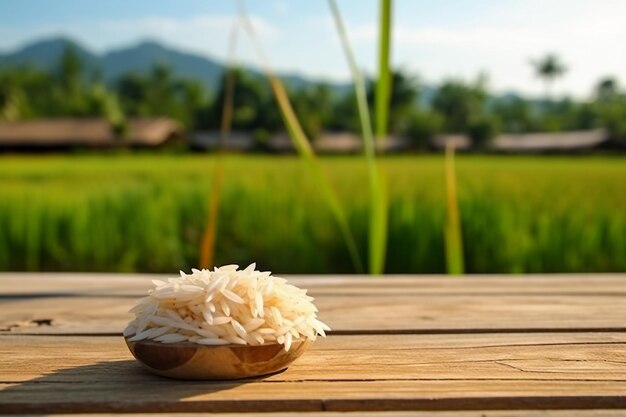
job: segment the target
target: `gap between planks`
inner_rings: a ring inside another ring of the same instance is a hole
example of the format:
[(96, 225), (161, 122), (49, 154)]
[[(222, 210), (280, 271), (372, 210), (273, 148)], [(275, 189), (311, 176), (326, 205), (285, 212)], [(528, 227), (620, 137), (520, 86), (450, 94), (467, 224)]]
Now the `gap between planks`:
[[(354, 417), (367, 416), (394, 417), (525, 417), (529, 415), (527, 410), (510, 410), (504, 411), (500, 410), (454, 411), (382, 411), (371, 412), (362, 410), (357, 412), (308, 412), (304, 417)], [(624, 417), (624, 412), (617, 410), (536, 410), (531, 414), (535, 417)], [(213, 413), (209, 414), (197, 413), (169, 413), (168, 417), (268, 417), (268, 413), (260, 412), (251, 412), (249, 413)], [(133, 414), (101, 414), (97, 417), (154, 417), (154, 414), (146, 414), (137, 413)], [(301, 412), (280, 412), (272, 414), (272, 417), (303, 417)], [(94, 416), (89, 414), (73, 414), (66, 417), (79, 417)]]

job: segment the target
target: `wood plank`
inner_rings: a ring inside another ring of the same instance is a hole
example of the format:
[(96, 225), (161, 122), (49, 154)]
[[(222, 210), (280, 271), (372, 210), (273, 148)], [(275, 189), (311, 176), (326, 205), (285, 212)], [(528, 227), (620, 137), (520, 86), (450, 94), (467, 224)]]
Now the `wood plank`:
[[(96, 280), (80, 275), (55, 278), (35, 289), (20, 289), (14, 277), (0, 282), (0, 330), (4, 323), (6, 331), (0, 333), (0, 413), (121, 412), (175, 412), (334, 411), (369, 410), (372, 416), (378, 410), (479, 410), (472, 415), (506, 416), (488, 410), (539, 410), (546, 415), (555, 415), (553, 409), (610, 408), (626, 408), (626, 341), (624, 276), (598, 276), (591, 286), (588, 277), (576, 277), (571, 281), (562, 277), (533, 277), (528, 281), (513, 279), (514, 284), (499, 284), (512, 277), (478, 277), (474, 279), (432, 278), (356, 279), (332, 276), (327, 282), (316, 278), (295, 278), (299, 285), (311, 287), (323, 318), (334, 328), (347, 333), (389, 332), (395, 334), (351, 336), (334, 335), (318, 342), (285, 373), (243, 382), (182, 382), (157, 378), (142, 371), (131, 357), (120, 337), (96, 336), (54, 336), (73, 333), (102, 334), (119, 332), (129, 317), (124, 313), (149, 282), (150, 276)], [(52, 333), (46, 336), (19, 336), (18, 332)], [(38, 293), (48, 284), (58, 295)], [(469, 334), (397, 334), (402, 332), (429, 333), (448, 332)], [(600, 414), (570, 414), (566, 415), (614, 415), (607, 409)], [(582, 332), (585, 328), (603, 330), (596, 332)], [(34, 277), (28, 285), (35, 286), (39, 280)], [(532, 329), (541, 333), (520, 333)]]
[(222, 382), (218, 383), (158, 381), (143, 380), (138, 383), (129, 384), (122, 380), (114, 383), (82, 382), (78, 384), (66, 383), (0, 384), (0, 406), (4, 413), (20, 414), (31, 413), (96, 413), (125, 412), (129, 413), (214, 412), (337, 411), (441, 410), (476, 410), (612, 409), (626, 409), (626, 390), (612, 382), (538, 381), (522, 386), (516, 381), (487, 381), (478, 385), (460, 381), (381, 381), (374, 383), (369, 381), (297, 382), (266, 383), (262, 382)]
[[(461, 278), (456, 277), (425, 275), (401, 276), (386, 276), (382, 278), (376, 278), (352, 275), (302, 276), (287, 276), (293, 283), (304, 288), (309, 288), (314, 295), (326, 294), (341, 295), (364, 294), (376, 295), (381, 294), (409, 294), (446, 296), (451, 295), (484, 294), (498, 295), (502, 294), (535, 295), (557, 294), (568, 295), (601, 295), (626, 294), (626, 274), (555, 274), (553, 275), (469, 275)], [(0, 273), (0, 297), (67, 295), (119, 295), (142, 296), (150, 286), (150, 279), (162, 279), (172, 275), (130, 274), (66, 273)]]
[(315, 343), (312, 349), (285, 372), (264, 378), (241, 382), (180, 382), (153, 376), (143, 371), (130, 355), (120, 337), (2, 336), (0, 341), (0, 409), (6, 412), (92, 412), (275, 411), (368, 410), (546, 409), (579, 408), (626, 408), (626, 334), (622, 333), (575, 334), (379, 336), (333, 336)]
[[(265, 381), (320, 381), (407, 380), (416, 379), (439, 380), (545, 380), (624, 381), (626, 386), (626, 333), (584, 333), (542, 334), (438, 335), (334, 336), (316, 341), (310, 351), (286, 372), (268, 377)], [(2, 336), (0, 340), (0, 354), (1, 360), (0, 381), (7, 383), (22, 382), (45, 376), (47, 382), (77, 382), (89, 374), (94, 379), (113, 382), (118, 376), (109, 371), (107, 362), (117, 362), (125, 370), (137, 367), (121, 337)], [(143, 375), (128, 374), (142, 379)]]
[[(446, 332), (520, 331), (524, 330), (549, 331), (583, 329), (626, 330), (626, 296), (610, 295), (603, 296), (595, 295), (507, 295), (495, 296), (475, 295), (439, 296), (412, 294), (388, 294), (381, 296), (363, 294), (346, 296), (332, 295), (318, 295), (315, 302), (320, 311), (319, 315), (334, 331), (346, 333), (398, 332), (413, 333)], [(0, 333), (41, 334), (118, 334), (132, 317), (126, 312), (134, 303), (135, 297), (118, 296), (114, 297), (94, 296), (0, 299)]]

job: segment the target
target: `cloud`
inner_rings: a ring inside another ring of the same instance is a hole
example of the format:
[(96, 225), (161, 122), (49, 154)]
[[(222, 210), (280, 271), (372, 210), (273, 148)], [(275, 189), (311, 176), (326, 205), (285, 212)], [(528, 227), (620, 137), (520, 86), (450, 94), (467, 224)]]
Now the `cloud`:
[[(102, 30), (118, 32), (120, 31), (127, 32), (152, 34), (157, 33), (170, 36), (175, 36), (180, 39), (189, 38), (202, 38), (204, 33), (213, 33), (217, 31), (229, 31), (235, 21), (236, 16), (228, 15), (205, 15), (186, 18), (176, 18), (155, 16), (129, 20), (114, 20), (101, 22), (99, 26)], [(273, 26), (261, 18), (252, 15), (250, 18), (259, 36), (268, 39), (276, 39), (279, 33), (278, 29)]]
[(272, 6), (273, 11), (277, 14), (284, 15), (288, 13), (290, 9), (289, 4), (284, 0), (277, 0), (273, 1)]
[[(182, 48), (194, 52), (215, 57), (221, 60), (227, 60), (227, 51), (231, 30), (238, 17), (234, 15), (198, 15), (186, 18), (177, 18), (157, 16), (153, 16), (129, 20), (115, 20), (103, 21), (98, 24), (99, 30), (105, 34), (104, 38), (120, 40), (116, 43), (125, 44), (143, 38), (155, 39), (175, 47)], [(279, 29), (262, 18), (252, 15), (250, 19), (262, 44), (269, 46), (273, 45), (282, 38)], [(249, 65), (258, 66), (257, 57), (249, 40), (240, 30), (236, 50), (237, 59)]]
[[(626, 27), (623, 23), (626, 12), (626, 1), (616, 0), (591, 1), (587, 0), (514, 0), (482, 2), (455, 2), (427, 6), (408, 1), (395, 3), (392, 57), (395, 65), (414, 71), (426, 82), (436, 82), (449, 77), (473, 79), (481, 72), (489, 73), (491, 87), (499, 91), (516, 90), (532, 94), (541, 94), (542, 86), (535, 76), (529, 62), (549, 52), (557, 53), (570, 69), (556, 88), (582, 96), (587, 95), (601, 76), (616, 75), (626, 85), (626, 48), (621, 47), (621, 40), (626, 38)], [(99, 52), (149, 38), (180, 48), (226, 60), (229, 32), (235, 17), (230, 11), (212, 13), (202, 12), (176, 18), (151, 8), (152, 14), (134, 19), (125, 15), (111, 21), (93, 17), (67, 22), (53, 20), (24, 23), (7, 21), (0, 25), (0, 48), (11, 48), (35, 38), (61, 34), (73, 37)], [(325, 4), (315, 2), (297, 8), (284, 0), (263, 1), (262, 11), (253, 7), (251, 18), (265, 50), (276, 70), (299, 72), (311, 77), (325, 76), (337, 80), (349, 80), (349, 74), (332, 19)], [(345, 6), (344, 19), (357, 60), (370, 75), (376, 71), (377, 41), (378, 33), (375, 2), (352, 4), (348, 2)], [(245, 64), (258, 66), (257, 56), (247, 37), (240, 33), (236, 55)]]
[[(492, 86), (499, 90), (521, 90), (539, 94), (542, 86), (534, 76), (530, 61), (549, 52), (558, 54), (568, 67), (568, 72), (559, 82), (558, 89), (582, 96), (588, 94), (599, 78), (609, 74), (618, 75), (626, 73), (626, 52), (620, 42), (626, 38), (626, 26), (623, 19), (624, 13), (610, 12), (605, 9), (577, 4), (571, 11), (561, 5), (560, 11), (545, 9), (545, 15), (537, 16), (535, 10), (518, 11), (518, 16), (511, 16), (514, 10), (508, 9), (506, 15), (477, 18), (474, 24), (461, 24), (429, 26), (412, 24), (400, 16), (395, 23), (393, 31), (393, 55), (395, 63), (418, 70), (426, 79), (438, 80), (452, 76), (468, 79), (475, 78), (480, 71), (489, 72)], [(371, 47), (377, 43), (378, 31), (374, 21), (364, 24), (348, 24), (350, 39), (360, 48)], [(626, 3), (616, 4), (626, 12)]]

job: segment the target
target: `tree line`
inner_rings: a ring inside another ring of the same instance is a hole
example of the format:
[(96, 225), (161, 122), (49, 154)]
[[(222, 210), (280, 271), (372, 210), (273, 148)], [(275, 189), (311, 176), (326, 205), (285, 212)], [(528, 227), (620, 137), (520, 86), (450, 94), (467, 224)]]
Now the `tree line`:
[[(485, 76), (474, 81), (448, 80), (437, 86), (429, 100), (420, 100), (423, 90), (418, 79), (405, 71), (393, 71), (390, 107), (389, 133), (409, 138), (416, 148), (425, 148), (433, 136), (440, 133), (457, 133), (469, 135), (477, 146), (483, 145), (501, 132), (517, 133), (558, 131), (605, 128), (614, 141), (624, 144), (626, 140), (626, 93), (612, 77), (599, 81), (591, 100), (584, 101), (567, 98), (553, 99), (550, 85), (567, 70), (555, 55), (549, 55), (534, 63), (536, 74), (546, 82), (546, 96), (540, 100), (530, 100), (516, 95), (498, 96), (489, 93)], [(88, 70), (73, 49), (67, 47), (58, 63), (49, 71), (27, 68), (7, 68), (0, 71), (0, 120), (22, 120), (46, 117), (105, 117), (118, 134), (123, 136), (126, 119), (134, 117), (167, 116), (178, 121), (189, 130), (219, 130), (224, 99), (225, 73), (214, 92), (197, 80), (176, 77), (167, 65), (157, 64), (149, 71), (142, 73), (129, 72), (110, 82), (105, 82), (99, 72)], [(319, 82), (302, 88), (293, 88), (288, 91), (295, 110), (308, 136), (314, 140), (324, 130), (359, 132), (359, 120), (353, 90), (341, 91)], [(280, 113), (265, 79), (241, 70), (233, 69), (235, 81), (233, 129), (249, 131), (260, 141), (283, 128)], [(370, 81), (368, 89), (368, 101), (373, 104), (374, 87)]]

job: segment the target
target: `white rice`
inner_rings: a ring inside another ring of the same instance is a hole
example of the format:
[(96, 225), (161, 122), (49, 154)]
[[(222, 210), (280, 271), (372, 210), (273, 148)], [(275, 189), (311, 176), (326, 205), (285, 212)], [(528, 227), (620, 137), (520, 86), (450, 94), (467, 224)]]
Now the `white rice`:
[(149, 296), (140, 299), (130, 311), (135, 316), (123, 333), (131, 341), (152, 340), (164, 343), (173, 343), (187, 341), (203, 345), (248, 344), (253, 345), (280, 343), (288, 351), (293, 342), (301, 338), (315, 339), (319, 335), (324, 336), (329, 327), (317, 319), (317, 308), (312, 304), (313, 298), (306, 295), (306, 291), (289, 284), (285, 279), (272, 276), (269, 272), (256, 271), (254, 263), (240, 271), (236, 265), (229, 265), (211, 270), (192, 270), (191, 274), (180, 273), (180, 278), (170, 278), (167, 282), (153, 279), (154, 289), (149, 290)]

